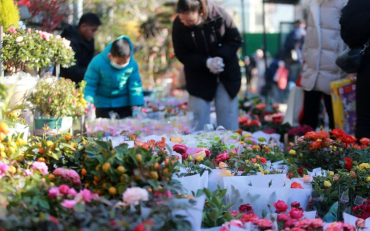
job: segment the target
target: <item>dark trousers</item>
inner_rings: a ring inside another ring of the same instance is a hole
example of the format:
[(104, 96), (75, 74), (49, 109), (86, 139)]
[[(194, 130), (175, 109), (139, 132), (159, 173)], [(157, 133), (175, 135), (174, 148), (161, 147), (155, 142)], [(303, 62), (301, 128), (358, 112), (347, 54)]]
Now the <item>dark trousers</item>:
[(125, 106), (127, 107), (113, 108), (96, 108), (96, 109), (95, 113), (97, 118), (110, 118), (109, 112), (112, 111), (118, 114), (120, 119), (121, 119), (132, 116), (132, 110), (131, 106)]
[(315, 129), (319, 126), (319, 117), (321, 101), (322, 97), (324, 100), (325, 108), (329, 118), (329, 127), (330, 129), (334, 129), (334, 120), (332, 103), (331, 96), (318, 91), (305, 91), (304, 98), (304, 114), (302, 120), (302, 124), (308, 125)]
[(357, 116), (356, 125), (356, 129), (355, 134), (357, 139), (365, 138), (370, 138), (370, 80), (369, 76), (370, 72), (370, 55), (368, 52), (364, 57), (364, 64), (357, 74), (356, 91), (356, 118)]

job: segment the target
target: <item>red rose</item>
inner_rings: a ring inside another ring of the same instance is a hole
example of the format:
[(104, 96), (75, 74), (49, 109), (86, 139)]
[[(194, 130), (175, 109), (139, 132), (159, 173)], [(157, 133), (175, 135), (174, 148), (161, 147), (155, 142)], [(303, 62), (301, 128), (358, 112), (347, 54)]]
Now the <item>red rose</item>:
[(174, 151), (180, 153), (178, 154), (182, 154), (186, 152), (188, 148), (184, 145), (182, 144), (177, 144), (173, 146), (173, 149)]
[(292, 182), (291, 187), (292, 188), (294, 188), (303, 189), (302, 185), (300, 183), (296, 182)]
[(360, 138), (360, 143), (364, 145), (368, 145), (370, 143), (370, 139), (368, 138), (362, 138), (361, 140)]
[(333, 129), (331, 132), (333, 135), (334, 136), (337, 138), (340, 138), (345, 134), (343, 130), (339, 129)]
[(291, 219), (289, 215), (282, 213), (280, 214), (278, 214), (277, 219), (278, 223), (280, 221), (287, 221)]
[(342, 142), (346, 143), (347, 144), (353, 144), (355, 143), (357, 139), (354, 137), (350, 135), (344, 135), (342, 138)]
[(258, 222), (258, 227), (263, 230), (270, 229), (271, 229), (273, 225), (271, 221), (267, 219), (260, 219)]
[(186, 152), (182, 154), (182, 159), (185, 160), (188, 158), (188, 152), (187, 154)]
[(319, 139), (329, 138), (329, 133), (325, 131), (320, 131), (316, 132), (316, 136), (318, 140)]
[(300, 208), (300, 203), (295, 201), (296, 202), (292, 202), (291, 205), (292, 208)]
[(322, 142), (320, 141), (315, 141), (313, 142), (312, 142), (309, 148), (309, 150), (316, 149), (320, 148), (322, 144)]
[(244, 204), (240, 205), (239, 210), (240, 213), (252, 213), (254, 212), (252, 206), (248, 203), (249, 204)]
[(285, 226), (283, 227), (288, 228), (294, 227), (298, 222), (298, 219), (290, 219), (285, 222)]
[(295, 219), (299, 219), (303, 217), (304, 215), (300, 209), (294, 208), (290, 210), (289, 213), (291, 217), (291, 218)]
[(262, 157), (260, 159), (261, 164), (262, 163), (266, 163), (267, 162), (266, 158)]
[(296, 226), (300, 228), (303, 228), (303, 230), (307, 230), (305, 229), (308, 228), (310, 225), (311, 221), (308, 219), (303, 219), (305, 220), (300, 220), (297, 224)]
[(304, 172), (305, 171), (301, 168), (297, 170), (298, 174), (302, 175)]
[(319, 219), (315, 219), (311, 221), (310, 227), (314, 229), (319, 229), (323, 227), (324, 225), (324, 223), (322, 219), (318, 218)]
[(282, 212), (286, 212), (286, 210), (287, 210), (289, 206), (283, 201), (282, 200), (278, 200), (277, 202), (273, 204), (276, 209), (277, 214), (278, 213)]
[(230, 157), (228, 154), (229, 153), (221, 153), (223, 154), (219, 154), (216, 158), (216, 160), (215, 160), (218, 165), (220, 162), (223, 162), (231, 158)]
[(353, 167), (352, 162), (354, 161), (350, 158), (344, 158), (345, 163), (344, 168), (350, 171)]

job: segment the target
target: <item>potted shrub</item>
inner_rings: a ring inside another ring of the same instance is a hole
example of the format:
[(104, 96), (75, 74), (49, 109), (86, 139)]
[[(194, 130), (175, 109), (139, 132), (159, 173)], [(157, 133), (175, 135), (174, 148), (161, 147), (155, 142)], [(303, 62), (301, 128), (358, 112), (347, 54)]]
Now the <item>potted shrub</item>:
[(38, 79), (31, 75), (24, 72), (30, 69), (37, 69), (37, 74), (41, 75), (55, 65), (58, 66), (68, 67), (74, 64), (74, 53), (70, 45), (70, 41), (43, 31), (28, 29), (26, 30), (11, 28), (3, 35), (3, 46), (0, 55), (0, 61), (4, 63), (4, 68), (8, 76), (3, 79), (3, 83), (9, 87), (13, 85), (16, 85), (10, 106), (13, 107), (22, 102), (22, 98), (26, 99), (29, 94), (29, 90), (34, 88), (37, 83)]
[(55, 134), (59, 130), (62, 132), (66, 132), (72, 127), (72, 117), (80, 116), (85, 113), (87, 103), (84, 99), (84, 95), (83, 94), (86, 83), (83, 81), (79, 84), (79, 88), (77, 88), (75, 83), (69, 79), (60, 78), (47, 76), (41, 79), (38, 83), (35, 90), (30, 94), (29, 100), (34, 106), (36, 110), (35, 117), (35, 135), (43, 135), (44, 131), (43, 127), (47, 125), (48, 128), (53, 129), (51, 133)]

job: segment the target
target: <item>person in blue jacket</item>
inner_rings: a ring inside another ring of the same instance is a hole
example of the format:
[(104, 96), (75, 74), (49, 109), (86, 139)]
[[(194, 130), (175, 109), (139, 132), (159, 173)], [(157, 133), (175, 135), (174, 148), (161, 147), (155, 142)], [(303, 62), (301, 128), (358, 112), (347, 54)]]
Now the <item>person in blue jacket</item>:
[(92, 59), (87, 69), (84, 79), (87, 83), (84, 94), (87, 101), (95, 105), (96, 109), (96, 117), (109, 118), (112, 111), (118, 114), (120, 118), (132, 116), (132, 106), (140, 106), (144, 104), (143, 94), (143, 90), (137, 64), (133, 57), (133, 46), (128, 36), (122, 35), (108, 45), (102, 52)]

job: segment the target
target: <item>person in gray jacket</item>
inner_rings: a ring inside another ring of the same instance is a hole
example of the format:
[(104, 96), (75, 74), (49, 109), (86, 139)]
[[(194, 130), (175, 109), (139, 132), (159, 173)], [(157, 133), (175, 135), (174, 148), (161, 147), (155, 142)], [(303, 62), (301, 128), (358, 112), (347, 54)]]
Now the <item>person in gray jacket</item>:
[(315, 129), (319, 126), (319, 116), (321, 99), (323, 98), (329, 119), (329, 128), (334, 129), (334, 120), (331, 96), (330, 82), (343, 78), (345, 74), (335, 63), (337, 56), (347, 47), (340, 36), (340, 28), (339, 20), (341, 16), (341, 9), (347, 4), (348, 0), (310, 0), (305, 2), (303, 6), (307, 11), (307, 34), (303, 50), (303, 59), (304, 63), (303, 70), (303, 74), (301, 84), (305, 91), (304, 100), (304, 115), (302, 119), (302, 124), (308, 125)]

